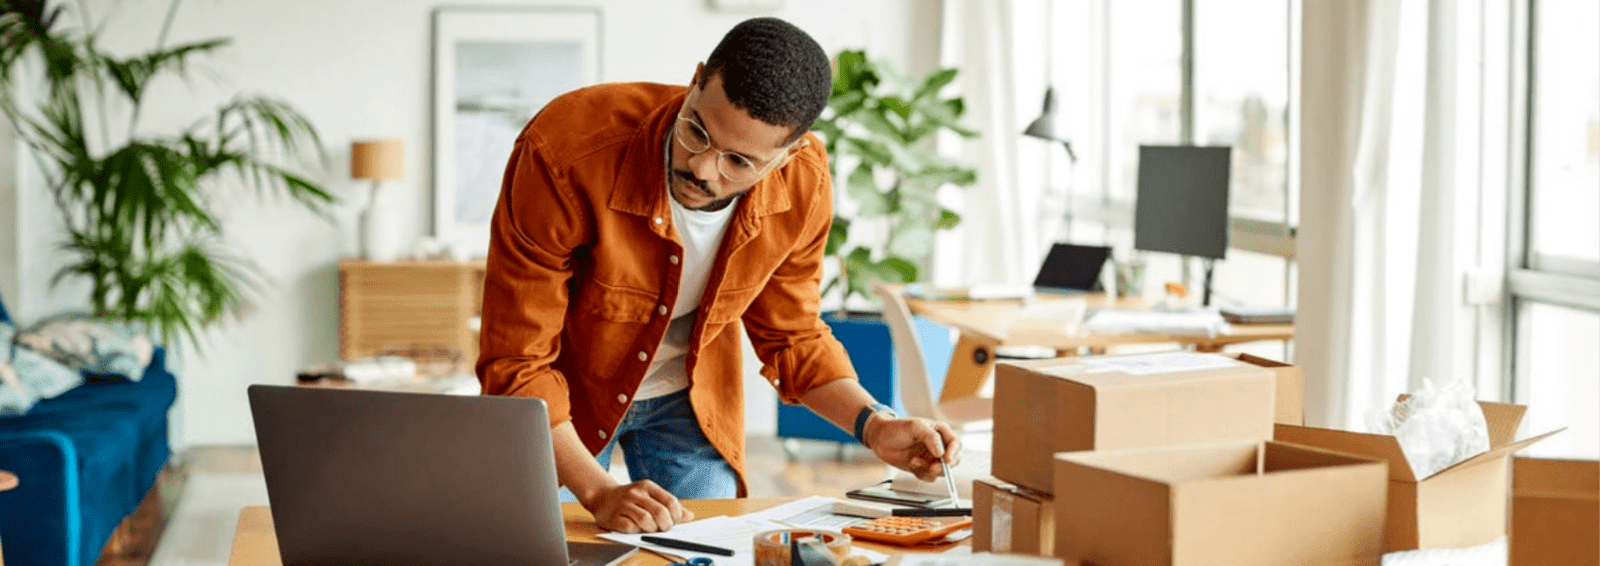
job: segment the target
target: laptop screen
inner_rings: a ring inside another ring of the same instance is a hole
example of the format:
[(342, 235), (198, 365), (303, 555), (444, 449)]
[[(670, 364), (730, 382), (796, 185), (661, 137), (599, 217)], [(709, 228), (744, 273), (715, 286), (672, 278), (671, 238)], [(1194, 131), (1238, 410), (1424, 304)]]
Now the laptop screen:
[(1041, 266), (1033, 285), (1040, 288), (1085, 291), (1101, 291), (1100, 279), (1103, 266), (1110, 255), (1110, 247), (1054, 243)]

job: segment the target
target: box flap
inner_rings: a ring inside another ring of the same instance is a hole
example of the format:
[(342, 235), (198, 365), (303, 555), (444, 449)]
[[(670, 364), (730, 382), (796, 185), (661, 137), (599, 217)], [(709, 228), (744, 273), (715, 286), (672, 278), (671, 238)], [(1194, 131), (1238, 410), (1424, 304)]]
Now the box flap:
[(1484, 462), (1507, 456), (1538, 441), (1565, 430), (1564, 426), (1560, 429), (1492, 449), (1486, 452), (1464, 460), (1433, 474), (1429, 478), (1436, 477), (1454, 470), (1469, 467)]
[(1516, 432), (1527, 410), (1526, 406), (1522, 405), (1482, 401), (1478, 401), (1485, 417), (1491, 447), (1499, 447), (1509, 444), (1514, 440)]
[(1593, 501), (1600, 500), (1600, 460), (1581, 460), (1516, 457), (1513, 464), (1513, 490), (1516, 497), (1555, 497)]
[(1410, 465), (1399, 445), (1398, 441), (1391, 435), (1361, 433), (1305, 426), (1278, 424), (1275, 428), (1274, 438), (1281, 441), (1318, 447), (1385, 460), (1388, 464), (1390, 480), (1416, 482)]

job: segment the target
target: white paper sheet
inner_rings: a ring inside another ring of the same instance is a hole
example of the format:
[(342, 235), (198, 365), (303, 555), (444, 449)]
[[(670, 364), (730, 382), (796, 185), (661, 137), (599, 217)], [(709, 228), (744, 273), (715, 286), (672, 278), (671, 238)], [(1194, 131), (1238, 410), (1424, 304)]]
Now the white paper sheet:
[[(756, 534), (766, 531), (801, 528), (836, 532), (846, 524), (852, 524), (863, 519), (832, 515), (829, 511), (834, 500), (826, 497), (812, 496), (737, 517), (722, 516), (703, 519), (677, 525), (669, 531), (650, 534), (731, 549), (736, 553), (731, 557), (702, 554), (646, 543), (639, 534), (603, 533), (600, 538), (636, 546), (679, 561), (700, 557), (712, 559), (717, 566), (754, 566), (753, 541)], [(856, 547), (853, 554), (865, 556), (876, 564), (888, 561), (888, 555)], [(835, 528), (823, 525), (841, 524)]]

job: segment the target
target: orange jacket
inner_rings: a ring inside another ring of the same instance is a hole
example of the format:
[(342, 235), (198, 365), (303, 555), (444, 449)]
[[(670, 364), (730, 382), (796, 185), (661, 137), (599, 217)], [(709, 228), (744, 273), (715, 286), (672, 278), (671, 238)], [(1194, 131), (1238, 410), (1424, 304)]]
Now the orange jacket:
[[(486, 394), (536, 396), (548, 402), (552, 426), (570, 420), (590, 452), (598, 454), (620, 422), (667, 328), (680, 279), (682, 246), (673, 228), (665, 182), (663, 141), (683, 102), (685, 87), (642, 83), (601, 85), (568, 93), (550, 102), (521, 132), (510, 157), (492, 222), (484, 295), (478, 375)], [(740, 495), (745, 495), (741, 338), (733, 323), (740, 320), (763, 364), (762, 374), (788, 404), (819, 385), (856, 375), (843, 348), (820, 318), (819, 290), (825, 246), (832, 219), (831, 184), (823, 145), (813, 137), (810, 145), (738, 201), (700, 303), (687, 360), (690, 399), (706, 436), (740, 476)]]

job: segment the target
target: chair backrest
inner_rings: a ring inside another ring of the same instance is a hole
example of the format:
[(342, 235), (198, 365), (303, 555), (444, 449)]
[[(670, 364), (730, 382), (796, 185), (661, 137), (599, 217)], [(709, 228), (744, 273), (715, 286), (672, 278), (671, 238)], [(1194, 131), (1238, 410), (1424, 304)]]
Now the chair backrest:
[(889, 329), (893, 348), (900, 400), (909, 416), (921, 417), (944, 421), (944, 417), (933, 394), (922, 345), (914, 326), (909, 308), (899, 288), (882, 283), (873, 284), (873, 293), (878, 296), (882, 304), (883, 318)]

